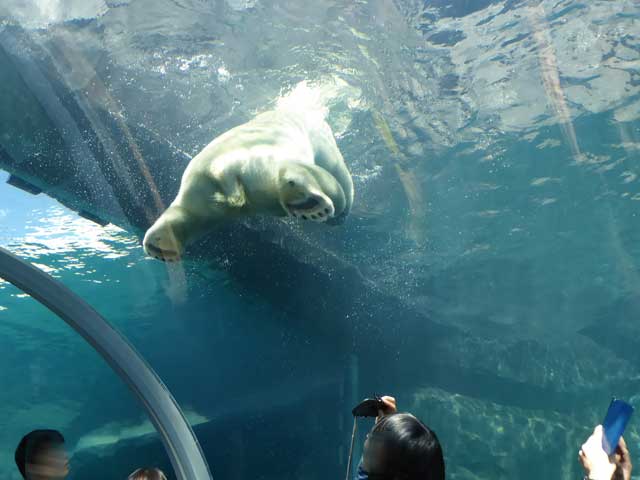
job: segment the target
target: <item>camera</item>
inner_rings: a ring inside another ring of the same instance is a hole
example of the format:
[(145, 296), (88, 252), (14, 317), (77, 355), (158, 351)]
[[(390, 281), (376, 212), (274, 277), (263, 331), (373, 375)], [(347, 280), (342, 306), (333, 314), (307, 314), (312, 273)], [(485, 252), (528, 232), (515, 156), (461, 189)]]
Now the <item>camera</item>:
[(384, 409), (384, 403), (380, 397), (376, 395), (372, 398), (368, 398), (359, 403), (356, 407), (353, 408), (352, 413), (354, 417), (377, 417), (380, 410)]

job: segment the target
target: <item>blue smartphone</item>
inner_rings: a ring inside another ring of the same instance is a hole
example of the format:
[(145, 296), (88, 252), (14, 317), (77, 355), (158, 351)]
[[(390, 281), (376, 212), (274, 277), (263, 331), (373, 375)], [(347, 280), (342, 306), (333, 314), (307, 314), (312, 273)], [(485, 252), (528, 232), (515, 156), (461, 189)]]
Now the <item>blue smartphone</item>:
[(621, 400), (613, 398), (609, 406), (607, 413), (603, 422), (603, 448), (608, 455), (612, 455), (615, 451), (619, 441), (627, 425), (634, 410), (632, 406)]

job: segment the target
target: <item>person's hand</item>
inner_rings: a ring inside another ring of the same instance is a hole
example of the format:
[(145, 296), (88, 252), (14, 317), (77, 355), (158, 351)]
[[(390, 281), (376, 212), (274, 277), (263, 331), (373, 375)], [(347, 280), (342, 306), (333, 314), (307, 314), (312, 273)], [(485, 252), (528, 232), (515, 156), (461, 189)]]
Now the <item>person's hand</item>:
[(384, 405), (378, 411), (378, 416), (376, 419), (376, 423), (384, 416), (392, 414), (397, 413), (397, 407), (395, 398), (390, 396), (382, 396), (381, 399)]
[(616, 480), (630, 480), (631, 478), (632, 465), (628, 449), (625, 441), (623, 437), (621, 437), (618, 444), (616, 448), (615, 457), (616, 468), (615, 473), (613, 478)]
[(603, 434), (603, 429), (601, 425), (595, 427), (593, 433), (582, 446), (579, 452), (579, 458), (587, 476), (591, 480), (611, 480), (616, 468), (616, 464), (609, 457), (604, 450), (602, 446)]

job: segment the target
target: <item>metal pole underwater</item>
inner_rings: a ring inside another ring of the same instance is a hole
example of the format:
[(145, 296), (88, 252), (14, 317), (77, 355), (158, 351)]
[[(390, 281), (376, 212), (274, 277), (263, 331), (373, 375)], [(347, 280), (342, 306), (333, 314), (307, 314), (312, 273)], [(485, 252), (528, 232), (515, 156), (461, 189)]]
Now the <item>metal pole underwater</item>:
[(118, 332), (96, 311), (76, 294), (46, 273), (23, 260), (0, 246), (0, 276), (38, 301), (61, 318), (86, 340), (104, 359), (129, 387), (141, 403), (161, 438), (178, 480), (213, 480), (208, 465), (195, 435), (174, 398), (158, 376), (128, 341)]

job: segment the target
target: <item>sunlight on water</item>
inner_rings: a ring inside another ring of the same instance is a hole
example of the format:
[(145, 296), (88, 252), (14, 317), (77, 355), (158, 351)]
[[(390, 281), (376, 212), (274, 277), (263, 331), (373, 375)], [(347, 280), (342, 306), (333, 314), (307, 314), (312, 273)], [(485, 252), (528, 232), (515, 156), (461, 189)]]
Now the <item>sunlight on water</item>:
[[(249, 0), (2, 1), (0, 13), (0, 167), (45, 190), (37, 196), (0, 184), (0, 244), (65, 283), (124, 332), (165, 380), (194, 425), (217, 478), (333, 478), (343, 475), (354, 401), (374, 393), (391, 393), (435, 429), (443, 443), (450, 480), (581, 478), (575, 452), (614, 394), (637, 404), (640, 393), (640, 222), (640, 80), (640, 8), (636, 0), (477, 0), (318, 0), (313, 2)], [(144, 256), (139, 237), (174, 197), (187, 162), (218, 135), (273, 107), (328, 121), (355, 182), (356, 200), (348, 220), (338, 228), (269, 219), (248, 219), (202, 241), (182, 264), (169, 266)], [(26, 295), (0, 279), (0, 349), (3, 353), (0, 477), (16, 479), (11, 452), (25, 428), (45, 424), (64, 430), (74, 447), (77, 477), (124, 478), (142, 454), (151, 462), (166, 461), (151, 425), (128, 391), (80, 338)], [(101, 228), (64, 206), (81, 209), (113, 223)], [(640, 440), (636, 421), (626, 435), (635, 456)]]

